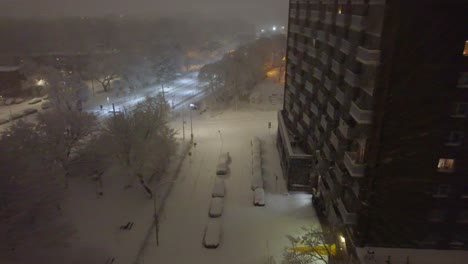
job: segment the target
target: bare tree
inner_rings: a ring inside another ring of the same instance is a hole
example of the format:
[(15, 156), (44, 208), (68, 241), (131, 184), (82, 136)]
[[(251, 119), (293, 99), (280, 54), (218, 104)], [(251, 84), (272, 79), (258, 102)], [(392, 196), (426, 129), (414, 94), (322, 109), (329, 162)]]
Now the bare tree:
[(291, 242), (291, 247), (286, 249), (283, 255), (284, 257), (283, 264), (300, 264), (323, 263), (327, 264), (336, 263), (346, 263), (345, 256), (342, 254), (338, 254), (337, 250), (336, 239), (337, 233), (331, 230), (323, 231), (312, 228), (303, 228), (305, 234), (295, 237), (288, 237)]
[(122, 62), (119, 56), (113, 54), (109, 56), (99, 57), (93, 58), (85, 70), (84, 75), (88, 78), (92, 80), (97, 81), (102, 87), (105, 92), (108, 92), (111, 88), (112, 82), (120, 77), (122, 70)]
[[(0, 138), (0, 147), (3, 153), (9, 153), (5, 155), (0, 155), (0, 166), (2, 170), (0, 177), (0, 259), (7, 261), (8, 259), (23, 260), (37, 252), (53, 244), (63, 244), (66, 239), (63, 235), (66, 227), (60, 223), (61, 209), (60, 205), (63, 195), (63, 189), (56, 174), (51, 173), (52, 167), (44, 157), (43, 152), (46, 147), (39, 132), (35, 124), (20, 121), (12, 126)], [(31, 258), (26, 262), (32, 262)]]
[(162, 93), (163, 98), (165, 99), (165, 95), (164, 86), (169, 82), (175, 79), (176, 77), (177, 69), (176, 62), (169, 57), (167, 56), (162, 56), (153, 60), (152, 68), (152, 72), (154, 73), (156, 78), (156, 82), (161, 85)]
[(127, 172), (130, 181), (136, 178), (151, 198), (153, 194), (146, 182), (149, 177), (156, 175), (163, 169), (169, 158), (175, 150), (174, 131), (168, 127), (167, 122), (168, 106), (161, 94), (160, 95), (156, 97), (148, 97), (142, 102), (137, 105), (134, 110), (125, 111), (106, 120), (104, 131), (104, 135), (107, 139), (109, 143), (109, 150), (121, 163)]

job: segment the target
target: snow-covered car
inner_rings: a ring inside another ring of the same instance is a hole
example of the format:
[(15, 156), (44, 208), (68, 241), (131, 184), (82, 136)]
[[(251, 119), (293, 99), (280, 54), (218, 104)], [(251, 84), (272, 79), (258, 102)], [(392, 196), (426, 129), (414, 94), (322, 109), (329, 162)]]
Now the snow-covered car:
[(211, 199), (209, 211), (209, 216), (214, 218), (219, 217), (222, 215), (224, 203), (224, 199), (220, 197), (214, 197)]
[(32, 105), (35, 104), (36, 104), (42, 101), (42, 99), (40, 98), (34, 98), (30, 100), (29, 99), (28, 104)]
[(203, 240), (203, 245), (207, 248), (216, 248), (219, 246), (221, 238), (221, 233), (222, 231), (220, 222), (214, 220), (210, 220), (207, 224), (205, 230)]
[(227, 174), (229, 169), (227, 164), (225, 163), (219, 163), (216, 168), (216, 174), (219, 175), (225, 175)]
[(215, 181), (212, 192), (212, 197), (224, 197), (225, 195), (225, 187), (224, 180), (217, 178)]
[(22, 98), (15, 98), (13, 102), (15, 104), (19, 104), (24, 102), (25, 100)]
[(262, 188), (256, 188), (254, 191), (253, 205), (254, 204), (256, 206), (265, 206), (264, 191), (264, 189)]

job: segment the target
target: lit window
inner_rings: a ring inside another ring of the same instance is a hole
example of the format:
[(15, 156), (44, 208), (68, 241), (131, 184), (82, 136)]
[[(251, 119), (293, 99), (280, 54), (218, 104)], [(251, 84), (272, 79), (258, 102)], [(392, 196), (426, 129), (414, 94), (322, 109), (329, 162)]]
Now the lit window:
[(342, 13), (342, 5), (339, 5), (338, 8), (337, 13), (340, 14)]
[(463, 118), (467, 116), (468, 114), (468, 103), (455, 103), (452, 115), (452, 117), (459, 117)]
[(468, 40), (466, 41), (465, 42), (463, 53), (464, 56), (468, 56)]
[(439, 171), (444, 172), (449, 172), (453, 171), (454, 167), (454, 159), (448, 159), (442, 158), (440, 159), (439, 160), (438, 165), (437, 167)]
[(451, 191), (451, 185), (447, 184), (441, 184), (437, 186), (436, 186), (435, 190), (433, 194), (433, 197), (436, 198), (447, 198)]

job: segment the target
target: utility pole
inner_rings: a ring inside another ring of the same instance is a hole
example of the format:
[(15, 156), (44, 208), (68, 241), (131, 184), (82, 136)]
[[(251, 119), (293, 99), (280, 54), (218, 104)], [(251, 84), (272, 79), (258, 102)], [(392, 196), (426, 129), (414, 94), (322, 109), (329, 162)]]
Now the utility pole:
[(193, 130), (192, 117), (192, 110), (190, 107), (190, 122), (191, 136), (191, 141), (193, 144), (193, 136), (194, 138), (193, 134)]
[(155, 229), (155, 233), (156, 245), (158, 248), (159, 244), (159, 215), (157, 210), (156, 199), (156, 192), (154, 192), (153, 199), (154, 213)]

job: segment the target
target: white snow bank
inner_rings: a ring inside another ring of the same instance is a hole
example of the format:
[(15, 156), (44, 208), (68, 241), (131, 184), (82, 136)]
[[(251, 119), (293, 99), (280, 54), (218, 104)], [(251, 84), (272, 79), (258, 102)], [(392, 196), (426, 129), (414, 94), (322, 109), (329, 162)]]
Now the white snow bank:
[(225, 187), (224, 180), (217, 178), (213, 187), (212, 196), (213, 197), (224, 197), (225, 195)]
[(219, 246), (221, 238), (221, 225), (219, 222), (210, 220), (209, 221), (206, 226), (203, 241), (203, 245), (207, 248), (216, 248)]
[(264, 189), (262, 188), (256, 188), (254, 191), (254, 195), (253, 204), (256, 206), (263, 206), (265, 205), (264, 194)]
[(213, 197), (211, 200), (210, 204), (209, 215), (211, 217), (219, 217), (222, 215), (224, 204), (224, 199), (220, 197)]

